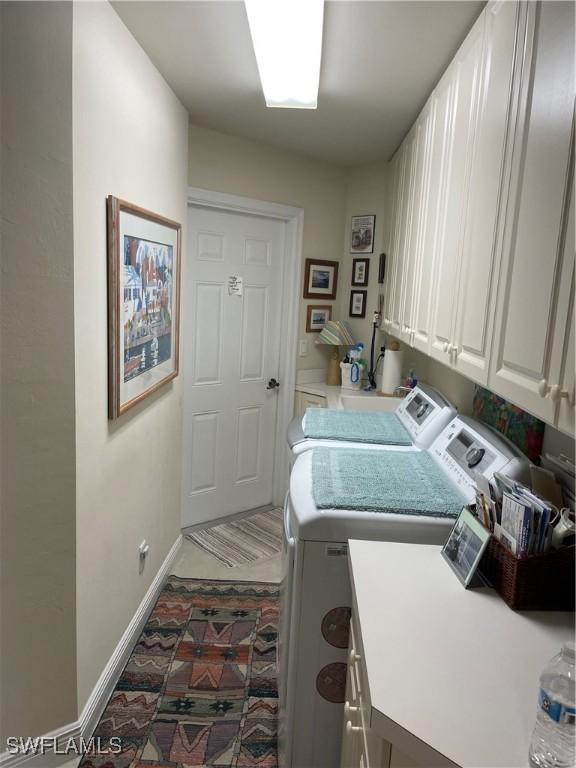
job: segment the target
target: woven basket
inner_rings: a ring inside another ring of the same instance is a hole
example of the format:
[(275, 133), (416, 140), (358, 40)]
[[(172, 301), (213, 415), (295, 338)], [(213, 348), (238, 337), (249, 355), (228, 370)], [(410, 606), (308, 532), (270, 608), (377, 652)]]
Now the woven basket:
[(546, 553), (529, 556), (519, 559), (492, 536), (481, 561), (480, 569), (483, 574), (510, 607), (515, 610), (540, 610), (575, 611), (575, 558), (576, 546), (566, 546)]

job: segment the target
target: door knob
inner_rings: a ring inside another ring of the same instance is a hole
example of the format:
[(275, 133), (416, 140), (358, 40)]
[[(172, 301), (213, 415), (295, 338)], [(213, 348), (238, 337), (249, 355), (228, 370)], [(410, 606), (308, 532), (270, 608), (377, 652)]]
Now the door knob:
[(272, 390), (278, 388), (279, 388), (280, 384), (275, 378), (271, 378), (268, 382), (268, 384), (266, 388), (268, 390)]

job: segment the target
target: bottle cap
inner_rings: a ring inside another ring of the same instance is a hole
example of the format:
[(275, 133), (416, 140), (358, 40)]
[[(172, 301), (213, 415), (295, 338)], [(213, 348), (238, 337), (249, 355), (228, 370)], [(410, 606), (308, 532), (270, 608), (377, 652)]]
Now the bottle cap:
[(573, 641), (564, 643), (562, 650), (564, 654), (572, 659), (576, 659), (576, 650), (575, 643)]

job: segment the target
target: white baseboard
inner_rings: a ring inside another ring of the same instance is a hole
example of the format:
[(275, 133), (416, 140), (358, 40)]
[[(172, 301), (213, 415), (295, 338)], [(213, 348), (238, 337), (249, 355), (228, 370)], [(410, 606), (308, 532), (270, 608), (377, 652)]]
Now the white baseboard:
[[(77, 741), (82, 738), (88, 741), (98, 722), (134, 646), (160, 593), (177, 557), (183, 538), (180, 534), (173, 545), (108, 662), (83, 709), (78, 721), (66, 725), (46, 735), (45, 739), (56, 739), (60, 752), (71, 738)], [(51, 752), (36, 755), (30, 754), (13, 754), (5, 752), (0, 755), (0, 768), (19, 768), (24, 765), (28, 768), (58, 768), (74, 758), (75, 754), (64, 755)]]

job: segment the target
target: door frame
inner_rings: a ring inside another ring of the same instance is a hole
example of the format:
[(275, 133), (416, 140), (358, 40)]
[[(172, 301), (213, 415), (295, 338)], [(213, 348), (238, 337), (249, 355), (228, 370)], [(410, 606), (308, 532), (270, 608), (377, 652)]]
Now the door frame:
[(273, 506), (282, 506), (288, 486), (289, 474), (289, 454), (286, 438), (287, 427), (293, 417), (296, 380), (296, 367), (300, 301), (299, 290), (302, 268), (304, 209), (196, 187), (188, 187), (187, 198), (187, 212), (192, 206), (246, 214), (283, 221), (285, 225), (285, 233), (282, 278), (282, 299), (280, 325), (280, 358), (278, 375), (281, 383), (278, 393), (273, 476)]

